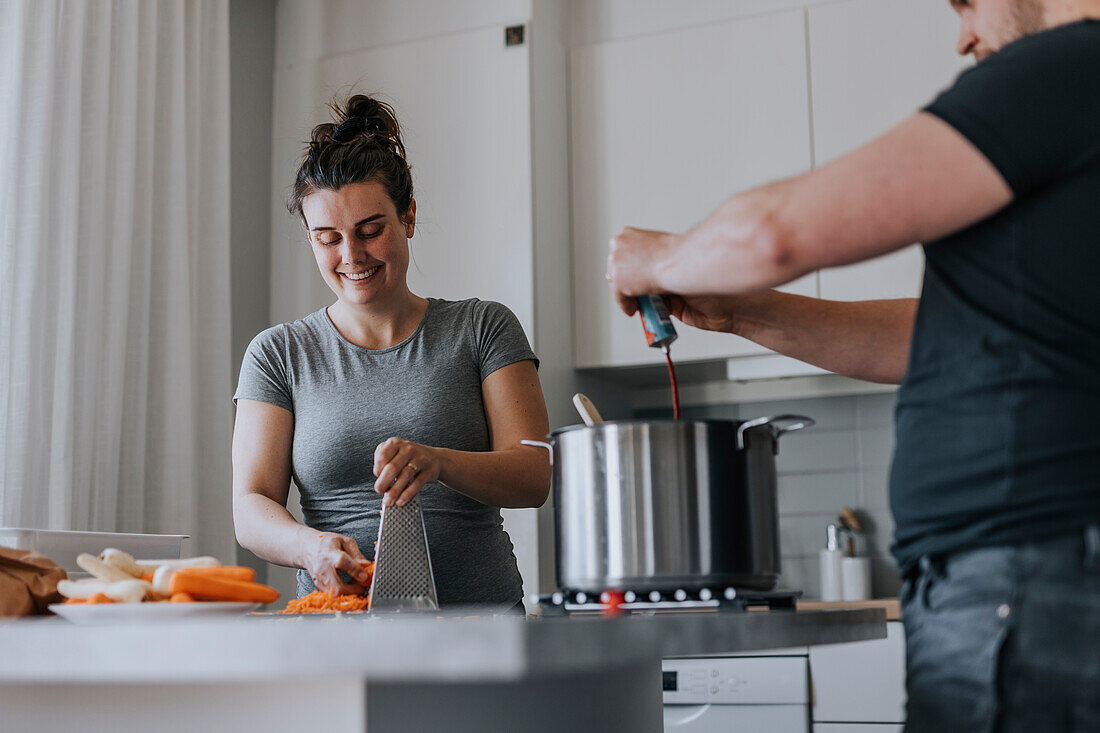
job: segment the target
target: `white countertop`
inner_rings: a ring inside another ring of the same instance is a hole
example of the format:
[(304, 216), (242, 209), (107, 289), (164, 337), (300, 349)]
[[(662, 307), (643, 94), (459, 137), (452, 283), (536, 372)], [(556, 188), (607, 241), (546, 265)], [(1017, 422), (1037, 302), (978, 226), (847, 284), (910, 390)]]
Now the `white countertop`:
[(378, 681), (504, 681), (599, 670), (667, 657), (846, 642), (886, 637), (885, 613), (880, 609), (847, 610), (692, 613), (617, 618), (571, 617), (528, 620), (515, 616), (470, 616), (457, 612), (439, 616), (418, 614), (299, 617), (263, 616), (146, 625), (78, 626), (57, 618), (11, 620), (0, 623), (0, 683), (162, 682), (275, 680), (338, 675)]

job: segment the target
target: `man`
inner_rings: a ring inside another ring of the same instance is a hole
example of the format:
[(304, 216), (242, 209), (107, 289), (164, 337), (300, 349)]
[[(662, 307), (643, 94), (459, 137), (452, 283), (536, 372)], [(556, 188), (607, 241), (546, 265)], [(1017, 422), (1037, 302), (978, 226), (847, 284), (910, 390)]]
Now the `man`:
[[(979, 61), (925, 109), (863, 147), (810, 173), (736, 195), (685, 235), (627, 229), (612, 240), (607, 276), (624, 312), (633, 314), (639, 293), (666, 293), (672, 315), (693, 326), (742, 335), (772, 349), (841, 374), (873, 381), (900, 383), (890, 499), (896, 522), (895, 553), (905, 581), (902, 598), (907, 637), (908, 731), (1100, 730), (1100, 426), (1100, 186), (1100, 0), (952, 0), (962, 24), (957, 49)], [(925, 243), (926, 269), (920, 301), (829, 302), (765, 290), (814, 270), (869, 259), (917, 241)]]

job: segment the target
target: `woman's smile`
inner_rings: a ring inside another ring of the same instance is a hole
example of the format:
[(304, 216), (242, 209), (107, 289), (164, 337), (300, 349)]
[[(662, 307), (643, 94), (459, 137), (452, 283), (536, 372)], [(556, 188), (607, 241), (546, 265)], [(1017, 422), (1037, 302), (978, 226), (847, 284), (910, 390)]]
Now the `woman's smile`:
[(365, 282), (371, 278), (381, 269), (381, 265), (379, 265), (360, 272), (340, 272), (343, 278), (357, 284)]

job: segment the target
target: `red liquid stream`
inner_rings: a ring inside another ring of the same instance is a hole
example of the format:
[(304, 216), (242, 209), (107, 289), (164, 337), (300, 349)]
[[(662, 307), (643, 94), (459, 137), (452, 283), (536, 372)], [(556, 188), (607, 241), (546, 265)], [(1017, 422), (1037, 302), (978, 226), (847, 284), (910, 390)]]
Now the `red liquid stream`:
[(674, 419), (680, 420), (680, 402), (677, 381), (674, 367), (669, 350), (666, 346), (665, 353), (670, 379), (672, 394)]

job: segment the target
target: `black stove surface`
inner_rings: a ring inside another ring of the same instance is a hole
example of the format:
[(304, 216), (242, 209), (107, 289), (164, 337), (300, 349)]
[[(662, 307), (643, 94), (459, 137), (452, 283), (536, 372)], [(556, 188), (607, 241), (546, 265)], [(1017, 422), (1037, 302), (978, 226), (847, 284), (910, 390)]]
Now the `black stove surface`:
[(770, 591), (727, 587), (716, 589), (707, 589), (691, 592), (680, 589), (668, 591), (606, 591), (598, 596), (576, 590), (536, 596), (544, 616), (603, 613), (642, 614), (673, 612), (744, 612), (754, 608), (778, 611), (794, 611), (802, 591), (779, 589)]

